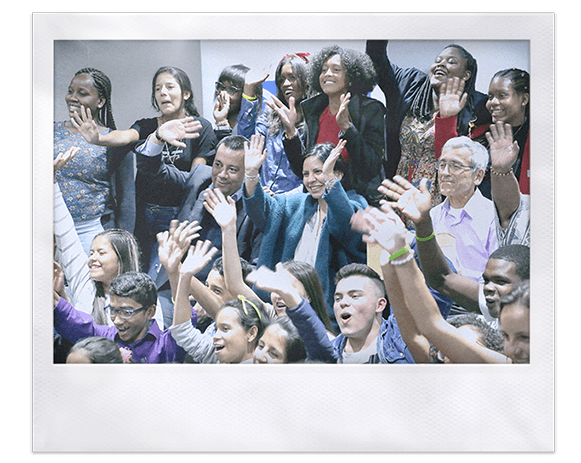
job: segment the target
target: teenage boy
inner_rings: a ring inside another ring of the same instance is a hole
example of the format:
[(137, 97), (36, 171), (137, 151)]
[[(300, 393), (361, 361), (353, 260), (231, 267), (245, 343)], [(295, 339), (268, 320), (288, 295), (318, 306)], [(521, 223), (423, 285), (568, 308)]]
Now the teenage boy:
[[(120, 347), (128, 351), (134, 363), (183, 363), (186, 353), (174, 340), (169, 330), (162, 331), (153, 317), (156, 311), (157, 289), (152, 279), (146, 273), (130, 272), (119, 275), (112, 280), (110, 287), (110, 312), (114, 326), (96, 325), (91, 316), (76, 309), (59, 295), (59, 273), (57, 268), (55, 279), (54, 302), (54, 327), (61, 336), (72, 343), (90, 336), (98, 336), (113, 339)], [(192, 310), (192, 322), (195, 326), (197, 315)]]

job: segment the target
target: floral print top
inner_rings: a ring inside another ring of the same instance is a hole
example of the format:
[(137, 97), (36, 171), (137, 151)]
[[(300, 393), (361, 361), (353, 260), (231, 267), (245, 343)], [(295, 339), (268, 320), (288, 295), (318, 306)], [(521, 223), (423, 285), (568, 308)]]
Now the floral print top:
[(437, 180), (437, 171), (435, 165), (436, 160), (435, 155), (434, 141), (435, 137), (435, 122), (434, 117), (427, 121), (421, 121), (416, 118), (410, 113), (408, 113), (402, 123), (400, 134), (401, 152), (401, 156), (397, 171), (397, 175), (399, 175), (406, 179), (415, 186), (418, 187), (422, 178), (428, 179), (428, 188), (432, 196), (432, 206), (438, 205), (442, 201)]
[[(54, 147), (53, 160), (60, 153), (65, 152), (73, 146), (79, 147), (80, 151), (66, 164), (56, 172), (55, 179), (58, 183), (63, 195), (66, 204), (75, 222), (85, 221), (100, 218), (105, 212), (111, 189), (110, 185), (108, 167), (107, 148), (88, 143), (80, 134), (74, 133), (67, 129), (64, 122), (54, 122)], [(109, 133), (109, 129), (102, 133)]]

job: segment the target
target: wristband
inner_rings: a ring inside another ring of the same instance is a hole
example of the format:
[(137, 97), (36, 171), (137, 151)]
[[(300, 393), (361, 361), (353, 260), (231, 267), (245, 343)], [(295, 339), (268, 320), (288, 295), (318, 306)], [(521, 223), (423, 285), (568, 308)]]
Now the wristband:
[(247, 96), (246, 94), (242, 93), (243, 98), (244, 98), (249, 101), (254, 101), (258, 98), (256, 96), (252, 97)]
[(414, 257), (414, 251), (410, 249), (408, 256), (404, 259), (395, 261), (390, 261), (390, 264), (393, 265), (402, 265), (407, 263), (411, 261)]
[(330, 180), (325, 182), (325, 189), (327, 193), (331, 190), (334, 185), (339, 179), (338, 177), (334, 177), (334, 178)]
[(165, 143), (165, 140), (160, 137), (159, 134), (159, 127), (158, 127), (155, 132), (155, 136), (158, 141), (162, 143)]
[(416, 240), (422, 242), (428, 241), (435, 237), (435, 231), (434, 231), (427, 237), (423, 237), (423, 238), (416, 235)]
[(490, 169), (492, 174), (503, 177), (504, 176), (508, 176), (514, 173), (513, 172), (512, 166), (509, 171), (505, 173), (500, 173), (493, 170), (492, 168)]
[(250, 175), (245, 174), (245, 178), (247, 178), (247, 179), (252, 181), (257, 179), (259, 176), (259, 174), (252, 176), (248, 176)]
[(410, 245), (406, 245), (405, 247), (394, 253), (389, 256), (389, 261), (391, 262), (397, 258), (405, 254), (405, 253), (412, 252), (411, 248), (408, 246)]

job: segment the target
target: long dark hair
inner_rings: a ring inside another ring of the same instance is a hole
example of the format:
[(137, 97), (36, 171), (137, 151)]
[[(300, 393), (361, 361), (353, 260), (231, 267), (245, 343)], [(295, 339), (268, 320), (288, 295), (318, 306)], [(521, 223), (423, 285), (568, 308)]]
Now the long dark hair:
[(189, 92), (191, 97), (184, 101), (184, 107), (187, 115), (192, 116), (199, 117), (200, 115), (195, 105), (191, 82), (186, 72), (178, 68), (169, 66), (158, 68), (152, 80), (152, 92), (151, 99), (152, 105), (156, 110), (160, 111), (155, 95), (156, 81), (158, 76), (163, 73), (167, 73), (173, 76), (180, 86), (182, 94), (182, 100), (184, 92)]

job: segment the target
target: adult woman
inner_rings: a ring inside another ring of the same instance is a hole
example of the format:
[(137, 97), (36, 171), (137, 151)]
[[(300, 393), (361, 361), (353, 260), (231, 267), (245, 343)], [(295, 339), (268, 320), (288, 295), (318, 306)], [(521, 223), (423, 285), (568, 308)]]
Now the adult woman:
[[(256, 95), (251, 95), (244, 98), (243, 94), (245, 79), (250, 68), (242, 64), (226, 66), (221, 72), (215, 85), (215, 92), (214, 96), (215, 104), (213, 113), (215, 121), (215, 133), (218, 140), (230, 135), (240, 135), (239, 131), (238, 124), (249, 116), (252, 107), (244, 103), (248, 98), (262, 102), (262, 87), (261, 82), (257, 82), (255, 88)], [(258, 114), (261, 110), (261, 106), (258, 107)]]
[[(518, 181), (521, 194), (530, 194), (530, 186), (529, 121), (530, 86), (530, 75), (525, 71), (513, 68), (499, 71), (495, 74), (490, 82), (486, 107), (490, 113), (493, 124), (500, 122), (511, 125), (513, 138), (518, 150), (518, 155), (511, 168)], [(436, 146), (437, 152), (447, 139), (457, 136), (455, 129), (457, 116), (464, 106), (466, 100), (464, 86), (462, 82), (451, 80), (443, 85), (440, 100), (440, 113), (436, 120)], [(471, 138), (489, 147), (488, 132), (491, 123), (477, 125), (470, 134)], [(510, 170), (506, 172), (498, 172), (493, 169), (485, 177), (482, 183), (479, 187), (487, 197), (491, 196), (490, 188), (491, 180), (490, 175), (502, 176), (509, 174)]]
[(303, 182), (307, 193), (269, 196), (261, 188), (257, 188), (260, 168), (267, 154), (263, 151), (264, 137), (253, 135), (245, 154), (244, 202), (248, 214), (256, 225), (264, 230), (257, 266), (265, 265), (273, 270), (276, 263), (293, 259), (311, 264), (317, 271), (320, 277), (328, 307), (332, 307), (333, 285), (333, 276), (340, 267), (352, 261), (365, 262), (366, 256), (360, 235), (351, 229), (350, 220), (356, 210), (366, 207), (367, 203), (364, 198), (353, 191), (345, 192), (341, 183), (345, 171), (339, 158), (347, 142), (341, 139), (336, 148), (330, 143), (316, 145), (306, 154), (303, 164)]
[[(343, 181), (346, 190), (352, 189), (369, 200), (374, 201), (378, 196), (376, 188), (383, 178), (382, 171), (382, 163), (384, 155), (384, 119), (385, 109), (382, 103), (365, 95), (372, 91), (376, 83), (376, 75), (373, 65), (368, 56), (357, 51), (336, 46), (331, 46), (322, 49), (313, 59), (309, 66), (309, 81), (310, 89), (318, 94), (300, 104), (306, 127), (306, 134), (303, 141), (298, 137), (295, 124), (285, 124), (284, 146), (291, 166), (296, 175), (301, 177), (302, 169), (302, 155), (317, 144), (329, 142), (335, 145), (342, 139), (348, 142), (347, 148), (342, 155), (347, 167)], [(292, 108), (281, 107), (277, 109), (283, 121), (285, 116), (290, 121), (297, 119)]]
[(416, 186), (422, 178), (427, 178), (434, 205), (442, 202), (436, 180), (436, 170), (434, 166), (437, 156), (434, 151), (434, 116), (438, 110), (440, 86), (448, 77), (455, 76), (465, 81), (467, 97), (466, 106), (459, 115), (456, 128), (459, 135), (468, 135), (470, 124), (475, 120), (490, 120), (484, 105), (487, 96), (475, 90), (477, 67), (476, 60), (463, 47), (453, 44), (446, 47), (439, 53), (427, 74), (415, 68), (402, 69), (390, 62), (387, 52), (387, 40), (375, 41), (367, 41), (366, 51), (375, 65), (378, 73), (378, 84), (385, 95), (387, 110), (385, 121), (386, 137), (386, 177), (392, 179), (397, 173)]
[[(255, 133), (265, 136), (265, 146), (268, 154), (260, 172), (260, 183), (275, 194), (293, 190), (302, 185), (301, 178), (293, 172), (284, 149), (283, 141), (284, 127), (292, 125), (299, 132), (299, 136), (303, 137), (303, 119), (300, 104), (307, 95), (308, 83), (307, 53), (286, 55), (278, 64), (275, 72), (276, 96), (272, 96), (272, 102), (265, 101), (271, 109), (258, 117), (258, 111), (263, 103), (256, 96), (255, 86), (265, 79), (266, 74), (257, 80), (249, 78), (252, 74), (249, 72), (246, 76), (243, 96), (245, 100), (242, 104), (253, 107), (249, 117), (241, 119), (238, 126), (238, 133), (249, 138)], [(290, 114), (295, 117), (288, 119)]]
[[(79, 152), (69, 162), (56, 172), (55, 177), (63, 192), (64, 199), (75, 223), (75, 228), (87, 255), (94, 236), (105, 228), (116, 226), (130, 229), (134, 208), (130, 192), (133, 180), (133, 163), (129, 157), (86, 142), (80, 132), (71, 121), (54, 122), (54, 158), (75, 146), (79, 148)], [(93, 117), (96, 132), (107, 133), (116, 128), (111, 109), (111, 82), (103, 72), (92, 68), (84, 68), (77, 72), (70, 83), (65, 100), (71, 117), (83, 107)]]

